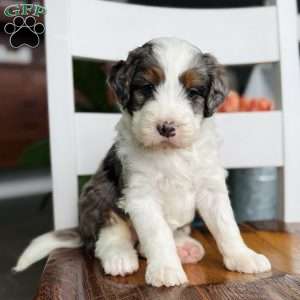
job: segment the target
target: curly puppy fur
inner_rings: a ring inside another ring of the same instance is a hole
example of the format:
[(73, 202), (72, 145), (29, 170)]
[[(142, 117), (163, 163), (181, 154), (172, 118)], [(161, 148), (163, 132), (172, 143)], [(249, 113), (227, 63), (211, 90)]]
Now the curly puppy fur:
[(122, 113), (120, 120), (116, 128), (117, 134), (116, 140), (96, 173), (83, 189), (79, 203), (79, 235), (70, 239), (58, 237), (56, 232), (52, 233), (38, 241), (34, 241), (20, 258), (15, 270), (20, 271), (55, 248), (63, 246), (78, 247), (82, 244), (100, 259), (105, 272), (112, 275), (125, 275), (136, 271), (138, 267), (138, 257), (135, 245), (139, 243), (139, 252), (147, 258), (146, 283), (156, 286), (172, 286), (188, 282), (181, 263), (196, 263), (204, 256), (204, 250), (201, 244), (190, 237), (189, 225), (192, 221), (196, 211), (200, 214), (217, 242), (218, 247), (224, 258), (224, 264), (230, 270), (249, 273), (263, 272), (270, 270), (270, 264), (267, 258), (249, 249), (243, 241), (233, 215), (225, 182), (225, 173), (218, 155), (218, 141), (212, 115), (227, 94), (227, 87), (224, 69), (212, 55), (203, 53), (196, 47), (185, 41), (174, 38), (158, 38), (130, 52), (126, 61), (121, 61), (113, 66), (108, 81), (117, 96)]

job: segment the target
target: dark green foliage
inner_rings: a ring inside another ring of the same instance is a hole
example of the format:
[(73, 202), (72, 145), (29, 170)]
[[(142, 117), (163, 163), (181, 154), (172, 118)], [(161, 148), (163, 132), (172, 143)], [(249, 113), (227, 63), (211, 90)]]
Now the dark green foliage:
[(50, 166), (50, 154), (49, 141), (48, 139), (44, 139), (34, 143), (28, 146), (23, 152), (20, 158), (19, 157), (18, 165), (23, 168), (46, 168)]
[(80, 194), (84, 185), (91, 177), (90, 175), (85, 175), (83, 176), (78, 176), (78, 186), (79, 192)]

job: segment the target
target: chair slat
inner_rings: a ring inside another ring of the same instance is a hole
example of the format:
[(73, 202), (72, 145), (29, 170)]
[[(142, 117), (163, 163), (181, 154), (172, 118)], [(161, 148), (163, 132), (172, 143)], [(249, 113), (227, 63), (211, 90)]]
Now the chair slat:
[(84, 7), (81, 0), (72, 0), (71, 28), (72, 32), (71, 51), (74, 56), (108, 60), (117, 60), (125, 57), (128, 51), (155, 37), (166, 36), (174, 36), (185, 39), (199, 46), (203, 51), (214, 53), (222, 63), (227, 65), (261, 63), (278, 61), (279, 57), (278, 44), (277, 13), (275, 6), (248, 8), (222, 9), (186, 9), (154, 7), (119, 3), (108, 1), (85, 0)]
[[(273, 166), (282, 166), (283, 162), (282, 143), (282, 125), (281, 112), (276, 111), (274, 112), (219, 114), (216, 115), (216, 122), (220, 135), (224, 141), (221, 148), (221, 154), (225, 168)], [(114, 128), (121, 115), (117, 114), (96, 114), (76, 113), (75, 120), (77, 131), (77, 166), (78, 174), (83, 175), (94, 173), (101, 161), (112, 144), (115, 134)]]

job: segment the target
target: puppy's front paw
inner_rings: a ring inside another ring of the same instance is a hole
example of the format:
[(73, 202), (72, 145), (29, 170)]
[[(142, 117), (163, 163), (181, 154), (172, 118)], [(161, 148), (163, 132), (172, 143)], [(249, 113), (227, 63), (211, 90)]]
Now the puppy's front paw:
[(188, 282), (186, 275), (180, 263), (171, 264), (159, 263), (150, 263), (147, 268), (146, 273), (146, 283), (152, 285), (156, 287), (165, 286), (169, 287), (171, 286), (180, 285)]
[(227, 269), (231, 270), (232, 271), (236, 271), (246, 273), (257, 273), (266, 272), (271, 270), (271, 265), (269, 261), (264, 255), (256, 253), (250, 249), (247, 250), (242, 252), (238, 254), (235, 254), (231, 256), (224, 257), (224, 263)]
[(101, 257), (101, 260), (104, 271), (107, 274), (115, 276), (119, 275), (122, 276), (133, 273), (137, 270), (139, 265), (138, 261), (138, 257), (136, 251), (131, 247), (121, 246), (118, 248), (114, 248), (108, 249), (107, 253)]

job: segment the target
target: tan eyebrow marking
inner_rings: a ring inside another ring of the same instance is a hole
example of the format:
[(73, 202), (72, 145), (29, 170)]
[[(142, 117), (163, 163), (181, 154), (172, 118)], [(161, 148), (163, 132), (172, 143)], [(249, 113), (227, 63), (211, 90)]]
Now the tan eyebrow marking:
[(165, 76), (163, 71), (160, 67), (156, 66), (151, 66), (144, 71), (143, 75), (144, 79), (156, 85), (160, 84), (161, 82), (165, 80)]
[(204, 80), (196, 69), (189, 69), (180, 75), (179, 79), (180, 81), (186, 89), (189, 89), (194, 87), (198, 87), (204, 84), (205, 82)]

